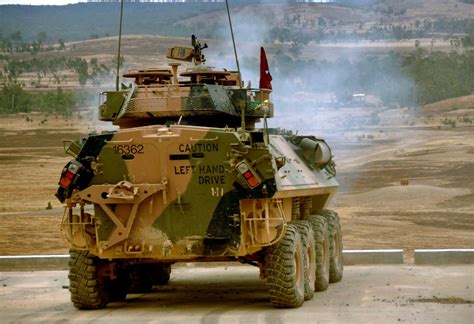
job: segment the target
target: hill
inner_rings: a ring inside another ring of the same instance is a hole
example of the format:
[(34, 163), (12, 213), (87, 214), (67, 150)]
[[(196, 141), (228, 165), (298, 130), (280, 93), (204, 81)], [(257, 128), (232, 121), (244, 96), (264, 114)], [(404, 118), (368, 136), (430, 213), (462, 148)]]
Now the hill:
[[(410, 0), (403, 1), (385, 0), (374, 4), (360, 5), (355, 7), (343, 5), (315, 3), (281, 4), (265, 4), (256, 3), (249, 6), (248, 1), (231, 1), (233, 16), (237, 25), (244, 24), (250, 27), (257, 26), (265, 32), (277, 28), (288, 28), (293, 31), (304, 30), (311, 32), (319, 30), (336, 33), (360, 33), (372, 30), (372, 34), (376, 31), (390, 34), (393, 27), (399, 26), (401, 30), (394, 29), (402, 36), (406, 36), (403, 30), (409, 30), (417, 36), (422, 36), (428, 33), (465, 34), (474, 34), (474, 21), (472, 17), (473, 5), (457, 0), (426, 0), (422, 1)], [(44, 32), (49, 42), (61, 39), (68, 41), (88, 39), (116, 35), (118, 29), (119, 3), (80, 3), (66, 6), (34, 6), (6, 5), (0, 6), (0, 35), (4, 38), (16, 32), (25, 40), (35, 40), (40, 32)], [(185, 36), (193, 32), (208, 37), (218, 37), (220, 32), (215, 30), (216, 26), (227, 28), (223, 2), (191, 3), (126, 3), (124, 7), (124, 34), (141, 34)]]
[[(68, 41), (95, 38), (111, 35), (116, 35), (118, 31), (120, 4), (116, 3), (79, 3), (65, 6), (32, 6), (10, 5), (0, 6), (0, 30), (5, 37), (19, 30), (24, 40), (35, 40), (39, 31), (46, 32), (49, 41), (55, 41), (61, 39)], [(223, 9), (223, 3), (168, 3), (164, 4), (156, 3), (125, 3), (124, 8), (124, 34), (154, 34), (177, 35), (184, 33), (172, 25), (177, 21), (212, 11)]]

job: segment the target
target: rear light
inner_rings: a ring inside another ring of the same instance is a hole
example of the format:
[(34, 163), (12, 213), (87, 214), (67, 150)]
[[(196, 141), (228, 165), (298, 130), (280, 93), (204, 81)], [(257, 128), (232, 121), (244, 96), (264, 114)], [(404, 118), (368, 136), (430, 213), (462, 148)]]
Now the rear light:
[(250, 179), (253, 175), (251, 171), (249, 170), (247, 171), (246, 171), (243, 175), (246, 180)]
[(260, 183), (259, 179), (258, 179), (254, 176), (253, 176), (248, 179), (247, 178), (247, 182), (251, 188), (253, 188), (259, 185)]
[(241, 163), (237, 165), (237, 169), (242, 177), (245, 181), (245, 184), (251, 189), (252, 189), (258, 186), (261, 182), (261, 181), (258, 176), (245, 162), (241, 162)]
[(66, 189), (67, 189), (74, 183), (76, 179), (79, 175), (79, 172), (82, 167), (82, 165), (80, 162), (73, 160), (64, 168), (59, 183), (60, 186)]
[(68, 188), (73, 181), (73, 179), (75, 175), (70, 171), (66, 171), (64, 175), (62, 177), (59, 183), (62, 187), (67, 188)]
[[(55, 195), (62, 203), (67, 199), (71, 197), (74, 190), (81, 190), (85, 189), (91, 180), (93, 176), (93, 172), (87, 164), (87, 167), (77, 160), (73, 159), (63, 169), (58, 183), (59, 187)], [(88, 163), (90, 161), (84, 160)]]

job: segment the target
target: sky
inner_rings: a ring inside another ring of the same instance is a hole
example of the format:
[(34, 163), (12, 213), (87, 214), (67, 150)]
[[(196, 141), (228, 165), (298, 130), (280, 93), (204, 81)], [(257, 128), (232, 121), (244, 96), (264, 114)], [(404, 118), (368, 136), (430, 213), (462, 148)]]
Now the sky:
[[(33, 5), (64, 5), (73, 3), (86, 2), (88, 1), (86, 0), (0, 0), (0, 5), (9, 4)], [(316, 0), (313, 2), (326, 2), (326, 0)]]
[(83, 2), (87, 2), (87, 0), (36, 0), (0, 0), (0, 5), (7, 4), (11, 4), (32, 5), (64, 5), (74, 3)]

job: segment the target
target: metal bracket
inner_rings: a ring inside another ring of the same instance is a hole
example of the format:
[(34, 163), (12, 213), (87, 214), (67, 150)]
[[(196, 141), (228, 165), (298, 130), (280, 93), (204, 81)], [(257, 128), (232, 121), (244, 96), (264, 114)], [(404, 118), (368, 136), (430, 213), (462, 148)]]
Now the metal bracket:
[[(132, 227), (136, 218), (138, 209), (141, 203), (149, 197), (161, 191), (163, 194), (163, 202), (167, 201), (166, 193), (167, 189), (167, 180), (164, 178), (160, 184), (133, 184), (127, 181), (122, 181), (115, 185), (94, 185), (78, 193), (76, 198), (99, 205), (114, 224), (115, 228), (107, 240), (103, 241), (97, 242), (100, 251), (108, 248), (128, 238)], [(124, 204), (132, 205), (131, 211), (125, 224), (122, 222), (110, 206)], [(117, 192), (118, 188), (121, 191)]]

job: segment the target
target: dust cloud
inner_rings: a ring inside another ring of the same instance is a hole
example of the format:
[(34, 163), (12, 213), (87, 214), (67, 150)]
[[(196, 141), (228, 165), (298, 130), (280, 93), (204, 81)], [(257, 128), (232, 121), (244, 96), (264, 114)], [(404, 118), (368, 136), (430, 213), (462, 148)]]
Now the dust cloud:
[[(269, 24), (260, 16), (241, 10), (232, 10), (232, 20), (243, 80), (250, 81), (253, 87), (258, 87), (259, 77), (259, 62), (260, 46), (265, 46), (273, 79), (273, 101), (275, 105), (275, 117), (269, 121), (269, 126), (297, 130), (301, 133), (320, 133), (324, 135), (339, 136), (351, 129), (377, 125), (380, 120), (378, 113), (387, 108), (415, 107), (414, 81), (403, 69), (399, 57), (387, 50), (387, 54), (372, 56), (359, 47), (353, 50), (348, 46), (341, 56), (335, 57), (333, 51), (326, 46), (319, 46), (313, 42), (306, 45), (299, 44), (299, 53), (290, 53), (290, 48), (295, 44), (278, 42), (268, 43), (270, 36)], [(210, 48), (208, 52), (208, 62), (217, 68), (236, 66), (232, 46), (230, 31), (226, 16), (221, 18), (220, 29), (217, 34), (219, 39), (226, 40), (225, 46), (217, 50)], [(283, 20), (283, 17), (274, 17), (275, 20)]]
[[(250, 81), (253, 88), (258, 87), (259, 81), (260, 45), (265, 47), (273, 80), (272, 100), (274, 104), (274, 117), (268, 120), (269, 127), (290, 130), (299, 134), (313, 135), (326, 139), (332, 148), (339, 170), (351, 170), (354, 174), (344, 180), (345, 190), (349, 190), (357, 178), (357, 174), (367, 160), (362, 157), (367, 154), (372, 154), (369, 148), (374, 140), (390, 141), (393, 148), (401, 149), (421, 139), (408, 130), (401, 132), (399, 126), (409, 123), (417, 117), (415, 85), (414, 81), (403, 68), (400, 56), (392, 53), (389, 48), (383, 54), (373, 55), (359, 45), (353, 49), (349, 46), (336, 56), (330, 45), (311, 42), (305, 45), (300, 44), (298, 51), (291, 52), (292, 43), (269, 42), (270, 38), (268, 24), (260, 16), (237, 10), (232, 10), (232, 20), (243, 80)], [(220, 39), (227, 40), (226, 45), (217, 51), (210, 48), (208, 52), (208, 62), (217, 67), (235, 67), (230, 30), (228, 24), (224, 24), (225, 15), (218, 34)], [(284, 17), (274, 17), (276, 21)]]

